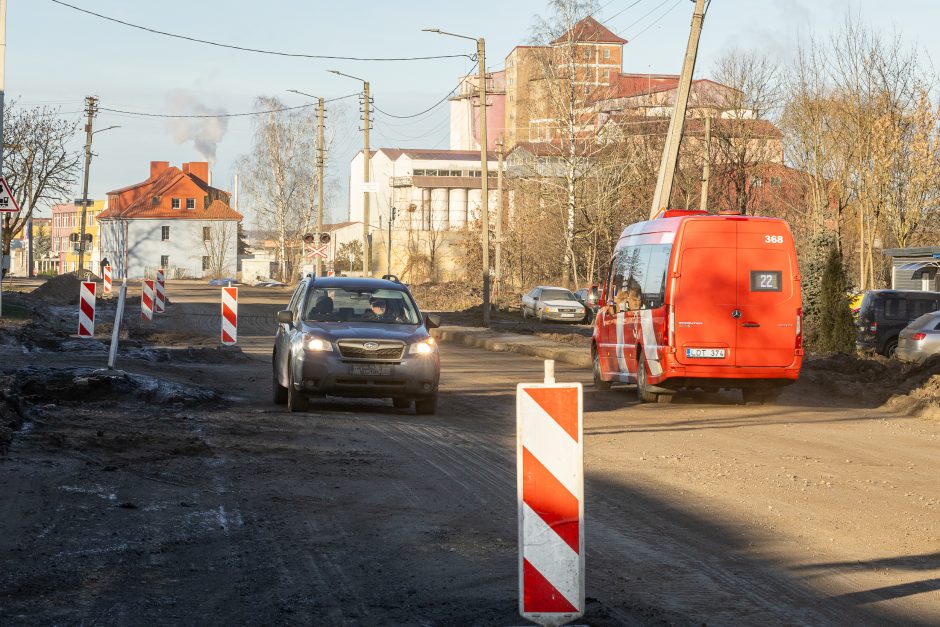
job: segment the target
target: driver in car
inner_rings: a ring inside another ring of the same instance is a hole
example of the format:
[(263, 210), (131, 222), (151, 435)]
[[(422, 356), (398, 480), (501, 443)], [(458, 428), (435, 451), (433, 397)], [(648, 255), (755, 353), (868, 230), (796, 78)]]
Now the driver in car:
[(384, 298), (373, 298), (370, 302), (370, 309), (365, 312), (364, 320), (371, 321), (396, 322), (402, 322), (400, 315), (395, 313)]

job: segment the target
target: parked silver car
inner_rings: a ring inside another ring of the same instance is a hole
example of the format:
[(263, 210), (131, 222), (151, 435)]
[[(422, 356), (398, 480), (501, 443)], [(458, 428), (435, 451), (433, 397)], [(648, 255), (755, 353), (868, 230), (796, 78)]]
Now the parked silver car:
[(440, 372), (440, 361), (437, 345), (427, 330), (440, 325), (437, 315), (422, 316), (409, 291), (397, 281), (360, 278), (320, 278), (306, 277), (297, 287), (287, 309), (277, 313), (278, 325), (273, 353), (273, 399), (276, 404), (287, 404), (289, 411), (305, 411), (310, 396), (384, 397), (392, 399), (394, 407), (404, 409), (414, 403), (417, 414), (432, 414), (436, 413)]
[(916, 319), (901, 331), (899, 335), (896, 356), (903, 361), (921, 362), (933, 355), (940, 354), (940, 310), (931, 313), (925, 314)]
[(571, 291), (562, 287), (538, 286), (522, 297), (521, 306), (523, 318), (534, 317), (541, 321), (549, 320), (580, 323), (586, 319), (586, 309)]

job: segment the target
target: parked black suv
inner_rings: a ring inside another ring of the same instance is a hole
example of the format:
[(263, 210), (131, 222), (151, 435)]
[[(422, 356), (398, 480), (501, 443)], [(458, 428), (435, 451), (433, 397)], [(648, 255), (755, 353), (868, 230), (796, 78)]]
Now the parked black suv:
[(940, 292), (884, 290), (874, 290), (865, 292), (857, 317), (857, 349), (864, 351), (873, 351), (892, 358), (897, 348), (899, 334), (910, 322), (926, 313), (940, 310)]
[(427, 329), (440, 325), (437, 315), (422, 316), (408, 289), (398, 281), (343, 277), (319, 278), (307, 277), (297, 286), (287, 309), (277, 313), (278, 326), (273, 354), (273, 399), (275, 403), (288, 405), (290, 411), (306, 410), (309, 396), (385, 397), (393, 400), (394, 408), (407, 409), (414, 401), (417, 414), (432, 414), (436, 412), (440, 371), (440, 361), (437, 346)]

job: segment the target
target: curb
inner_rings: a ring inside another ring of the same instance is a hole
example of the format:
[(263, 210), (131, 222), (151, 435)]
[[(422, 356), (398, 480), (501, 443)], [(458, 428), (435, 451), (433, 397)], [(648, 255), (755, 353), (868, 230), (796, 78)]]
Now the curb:
[(431, 335), (440, 341), (466, 345), (495, 352), (512, 352), (546, 359), (550, 359), (590, 370), (593, 366), (590, 352), (582, 348), (576, 348), (560, 343), (520, 334), (494, 332), (482, 328), (445, 326), (431, 330)]

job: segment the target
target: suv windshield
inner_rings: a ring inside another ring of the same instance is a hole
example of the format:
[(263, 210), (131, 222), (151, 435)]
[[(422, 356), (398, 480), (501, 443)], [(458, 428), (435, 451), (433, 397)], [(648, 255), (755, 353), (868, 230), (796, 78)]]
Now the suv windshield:
[(541, 300), (545, 301), (554, 300), (562, 300), (577, 301), (576, 297), (569, 290), (543, 290), (541, 296)]
[(373, 289), (349, 289), (336, 287), (312, 289), (308, 294), (304, 307), (304, 320), (315, 322), (366, 322), (384, 324), (405, 324), (416, 325), (421, 322), (413, 302), (406, 292), (381, 288)]

